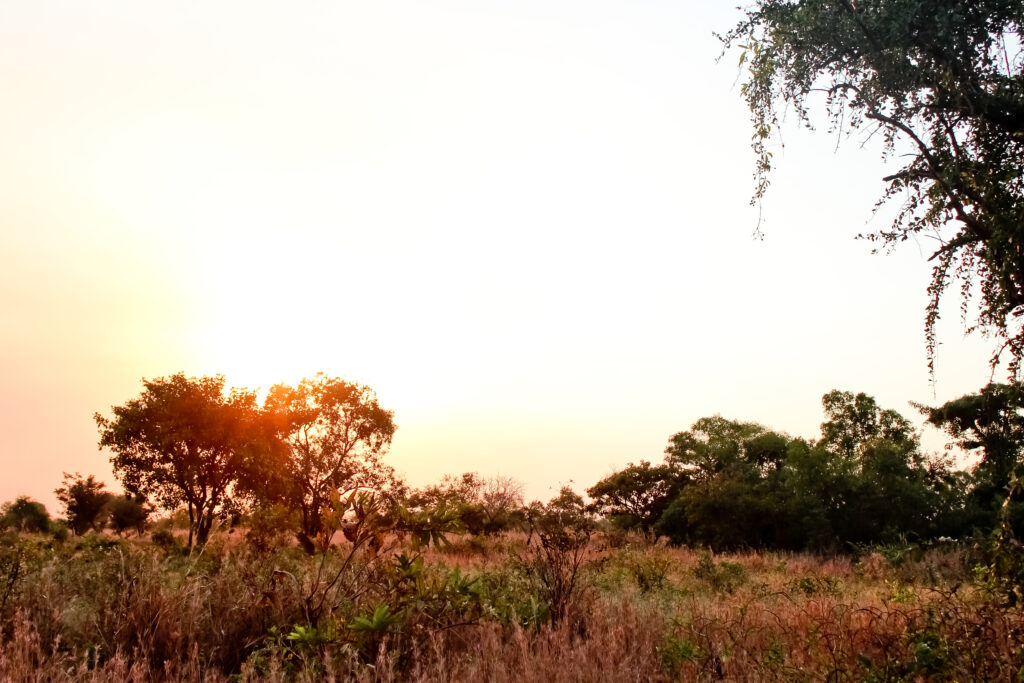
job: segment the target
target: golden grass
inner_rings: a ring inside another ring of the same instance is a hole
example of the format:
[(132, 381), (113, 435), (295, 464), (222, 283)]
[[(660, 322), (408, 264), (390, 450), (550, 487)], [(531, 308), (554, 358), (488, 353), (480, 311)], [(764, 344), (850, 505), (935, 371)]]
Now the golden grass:
[[(855, 558), (764, 552), (711, 555), (700, 551), (645, 544), (610, 549), (597, 540), (588, 551), (584, 588), (567, 618), (553, 626), (542, 618), (508, 617), (507, 604), (526, 605), (539, 596), (522, 559), (529, 553), (524, 535), (511, 535), (482, 541), (460, 537), (449, 548), (424, 551), (424, 587), (402, 603), (392, 557), (357, 556), (333, 586), (324, 565), (292, 548), (260, 553), (226, 535), (192, 557), (170, 554), (138, 541), (52, 548), (24, 539), (23, 571), (0, 620), (0, 681), (84, 680), (89, 681), (355, 680), (364, 681), (640, 681), (927, 680), (1016, 680), (1024, 666), (1022, 610), (998, 605), (973, 588), (963, 558), (956, 552), (933, 552), (895, 566), (879, 554)], [(349, 626), (353, 617), (389, 601), (404, 611), (399, 625), (370, 640), (359, 640)], [(455, 567), (488, 588), (459, 608), (445, 607), (444, 577)], [(305, 646), (285, 636), (301, 625), (322, 627), (323, 638)], [(329, 603), (315, 624), (308, 624), (309, 597), (323, 594)]]

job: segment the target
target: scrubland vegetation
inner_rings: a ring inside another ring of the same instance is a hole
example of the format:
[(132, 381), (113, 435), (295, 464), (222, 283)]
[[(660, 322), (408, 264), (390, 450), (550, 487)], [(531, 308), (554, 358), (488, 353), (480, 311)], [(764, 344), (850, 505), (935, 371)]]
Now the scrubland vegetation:
[(96, 422), (127, 495), (113, 495), (93, 476), (67, 475), (56, 492), (64, 518), (53, 520), (43, 506), (25, 496), (2, 506), (0, 544), (0, 680), (538, 680), (782, 680), (820, 681), (1019, 680), (1024, 674), (1024, 555), (1020, 546), (1022, 397), (1019, 385), (994, 385), (940, 407), (919, 406), (927, 418), (980, 457), (974, 467), (956, 470), (949, 458), (923, 452), (910, 421), (863, 394), (829, 392), (820, 439), (808, 440), (713, 415), (668, 438), (663, 464), (633, 463), (590, 486), (585, 497), (565, 486), (551, 501), (525, 503), (522, 484), (508, 477), (466, 473), (412, 489), (383, 460), (395, 423), (367, 388), (321, 376), (294, 389), (276, 387), (263, 408), (247, 393), (224, 394), (222, 379), (178, 377), (146, 382), (143, 395)]
[(651, 543), (633, 532), (548, 529), (530, 539), (518, 531), (484, 536), (454, 535), (449, 543), (416, 551), (392, 538), (376, 553), (358, 536), (355, 544), (340, 539), (326, 552), (311, 556), (283, 535), (243, 529), (215, 529), (203, 550), (187, 552), (185, 531), (164, 523), (148, 538), (121, 539), (94, 532), (60, 542), (40, 534), (7, 535), (0, 553), (0, 680), (536, 680), (1017, 680), (1024, 667), (1024, 612), (984, 586), (984, 557), (949, 544), (880, 546), (839, 557), (762, 550), (723, 554)]

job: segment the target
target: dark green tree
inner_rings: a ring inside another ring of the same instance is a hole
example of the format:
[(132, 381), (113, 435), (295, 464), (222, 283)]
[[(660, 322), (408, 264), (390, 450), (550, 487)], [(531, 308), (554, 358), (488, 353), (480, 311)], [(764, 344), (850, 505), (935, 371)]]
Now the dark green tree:
[(50, 517), (44, 505), (26, 496), (20, 496), (13, 501), (5, 503), (0, 508), (0, 521), (3, 527), (26, 532), (46, 533), (50, 528)]
[(674, 499), (678, 496), (686, 481), (686, 476), (677, 468), (666, 465), (655, 466), (646, 460), (635, 464), (631, 463), (621, 470), (606, 477), (587, 490), (587, 494), (593, 499), (592, 507), (597, 512), (607, 516), (627, 529), (639, 529), (646, 535), (650, 534), (655, 524)]
[(184, 504), (189, 518), (189, 544), (205, 544), (215, 520), (238, 506), (246, 489), (259, 483), (246, 481), (256, 464), (267, 456), (268, 438), (253, 392), (238, 388), (226, 394), (224, 376), (190, 378), (181, 373), (169, 377), (143, 381), (144, 389), (140, 396), (112, 409), (113, 418), (94, 415), (100, 434), (100, 446), (115, 452), (111, 460), (115, 474), (128, 492), (142, 494), (168, 511)]
[[(964, 520), (965, 526), (988, 530), (996, 524), (1000, 509), (1005, 501), (1015, 469), (1024, 464), (1024, 388), (1018, 383), (1008, 384), (990, 383), (978, 392), (962, 396), (937, 407), (915, 405), (926, 416), (928, 423), (943, 430), (953, 438), (955, 445), (967, 451), (980, 454), (980, 460), (973, 469), (969, 486), (965, 487)], [(1024, 505), (1009, 502), (1005, 511), (1006, 523), (1018, 533), (1024, 533)]]
[(786, 525), (785, 514), (778, 493), (780, 469), (785, 463), (789, 439), (758, 424), (735, 421), (718, 416), (699, 418), (689, 430), (671, 436), (666, 451), (666, 464), (689, 478), (687, 483), (656, 529), (678, 543), (684, 538), (718, 548), (748, 546), (780, 545), (779, 537)]
[(975, 473), (982, 483), (996, 490), (1004, 490), (1009, 483), (1014, 466), (1021, 460), (1021, 455), (1024, 450), (1024, 389), (1019, 383), (1009, 384), (990, 383), (978, 392), (962, 396), (937, 407), (917, 406), (926, 417), (928, 423), (947, 432), (955, 441), (958, 446), (968, 451), (980, 451), (981, 457)]
[(745, 450), (748, 443), (765, 435), (769, 431), (761, 425), (730, 420), (719, 416), (699, 418), (688, 431), (680, 432), (671, 437), (665, 451), (667, 464), (680, 470), (695, 482), (707, 480), (729, 469), (743, 469), (768, 463), (772, 457), (773, 447), (770, 439), (754, 447), (758, 454), (755, 458), (748, 458)]
[(138, 494), (132, 495), (127, 494), (112, 498), (107, 507), (109, 527), (119, 535), (133, 528), (139, 536), (143, 534), (150, 514), (150, 510), (143, 496)]
[[(908, 420), (895, 411), (881, 409), (870, 395), (833, 391), (823, 397), (826, 419), (822, 426), (822, 439), (815, 444), (788, 437), (755, 424), (733, 421), (717, 416), (696, 421), (690, 430), (673, 435), (666, 450), (666, 462), (691, 478), (658, 521), (655, 529), (675, 542), (698, 542), (717, 548), (754, 547), (835, 550), (850, 542), (874, 542), (900, 534), (923, 536), (962, 527), (963, 507), (955, 489), (959, 481), (941, 462), (927, 460), (919, 449), (917, 435)], [(940, 514), (945, 503), (957, 509)]]
[(1011, 374), (1018, 373), (1024, 344), (1024, 180), (1024, 93), (1022, 35), (1024, 3), (1012, 0), (757, 0), (741, 22), (721, 38), (727, 48), (741, 49), (741, 64), (746, 66), (742, 91), (752, 113), (756, 167), (755, 202), (765, 194), (772, 165), (771, 138), (780, 130), (783, 112), (791, 112), (810, 127), (815, 119), (825, 121), (833, 134), (877, 133), (884, 142), (884, 157), (907, 160), (884, 180), (888, 185), (880, 201), (895, 200), (900, 208), (891, 227), (869, 236), (883, 250), (908, 240), (934, 239), (935, 246), (924, 328), (929, 367), (933, 370), (940, 297), (956, 279), (965, 300), (979, 292), (977, 320), (967, 328), (992, 333), (999, 342), (992, 363), (1009, 349)]
[(860, 447), (873, 439), (882, 439), (894, 442), (908, 449), (916, 448), (917, 438), (911, 423), (896, 411), (880, 409), (874, 398), (863, 393), (854, 394), (850, 392), (832, 390), (821, 398), (827, 420), (821, 426), (822, 436), (821, 443), (830, 450), (842, 456), (854, 457)]
[(58, 501), (62, 504), (68, 524), (77, 536), (102, 526), (107, 504), (113, 495), (106, 490), (104, 484), (95, 480), (93, 474), (84, 479), (78, 472), (74, 474), (64, 473), (64, 485), (55, 490)]

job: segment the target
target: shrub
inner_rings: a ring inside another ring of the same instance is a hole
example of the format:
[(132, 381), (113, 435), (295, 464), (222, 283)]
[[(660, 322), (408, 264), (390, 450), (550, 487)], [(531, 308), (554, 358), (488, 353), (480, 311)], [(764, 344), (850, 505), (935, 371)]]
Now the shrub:
[(557, 624), (568, 616), (572, 609), (579, 600), (584, 589), (582, 570), (586, 553), (591, 537), (591, 524), (584, 518), (566, 520), (550, 514), (535, 520), (536, 532), (540, 542), (539, 546), (533, 546), (525, 559), (527, 572), (540, 583), (542, 597), (549, 607), (551, 623)]
[(732, 593), (749, 579), (747, 573), (741, 564), (723, 561), (715, 563), (709, 552), (705, 551), (702, 555), (698, 564), (694, 571), (695, 577), (705, 582), (717, 593)]

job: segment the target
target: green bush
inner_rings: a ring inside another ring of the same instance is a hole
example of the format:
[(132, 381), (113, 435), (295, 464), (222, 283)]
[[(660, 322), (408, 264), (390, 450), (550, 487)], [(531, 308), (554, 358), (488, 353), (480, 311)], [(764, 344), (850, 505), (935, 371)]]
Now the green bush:
[(709, 552), (704, 552), (696, 567), (693, 571), (695, 577), (705, 582), (717, 593), (733, 593), (740, 586), (747, 582), (748, 574), (742, 565), (725, 561), (715, 563)]

